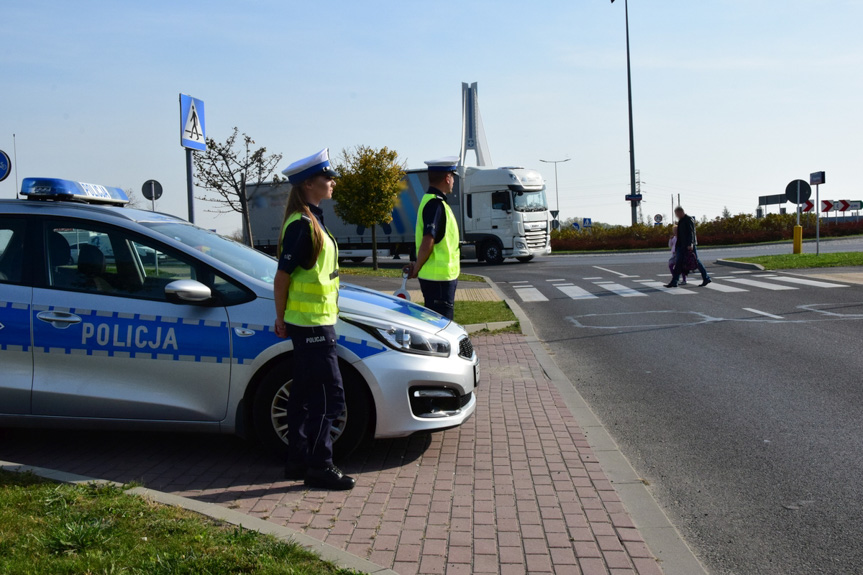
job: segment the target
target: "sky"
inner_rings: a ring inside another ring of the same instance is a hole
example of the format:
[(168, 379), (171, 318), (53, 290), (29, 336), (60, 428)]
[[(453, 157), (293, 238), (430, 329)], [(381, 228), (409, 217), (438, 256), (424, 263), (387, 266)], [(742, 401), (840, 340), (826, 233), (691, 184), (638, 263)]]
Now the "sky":
[[(480, 107), (493, 163), (540, 169), (548, 183), (550, 207), (555, 208), (554, 169), (539, 159), (572, 159), (558, 167), (561, 218), (584, 217), (615, 224), (629, 224), (629, 164), (624, 3), (605, 0), (508, 0), (316, 2), (286, 0), (88, 1), (4, 0), (0, 28), (0, 148), (12, 156), (14, 132), (19, 177), (57, 177), (138, 190), (146, 179), (158, 179), (165, 191), (156, 209), (186, 216), (185, 159), (180, 143), (179, 92), (204, 100), (207, 136), (224, 141), (235, 125), (269, 151), (283, 154), (282, 167), (327, 146), (334, 153), (357, 144), (396, 149), (411, 169), (422, 167), (424, 160), (459, 153), (461, 130), (461, 82), (478, 82)], [(641, 172), (644, 215), (669, 214), (677, 196), (690, 214), (714, 218), (723, 211), (754, 213), (758, 196), (782, 193), (790, 181), (824, 169), (823, 199), (863, 199), (861, 182), (863, 66), (863, 0), (652, 0), (629, 0), (636, 168)], [(238, 217), (209, 214), (206, 202), (196, 201), (196, 223), (230, 234), (240, 226)], [(15, 197), (15, 175), (0, 183), (0, 198)]]

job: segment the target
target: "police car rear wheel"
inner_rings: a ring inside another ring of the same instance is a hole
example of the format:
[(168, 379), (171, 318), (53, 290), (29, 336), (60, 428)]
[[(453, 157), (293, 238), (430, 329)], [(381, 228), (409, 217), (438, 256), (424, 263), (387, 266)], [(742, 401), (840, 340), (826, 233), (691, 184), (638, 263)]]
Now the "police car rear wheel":
[[(287, 455), (287, 434), (288, 430), (286, 408), (293, 376), (293, 368), (290, 361), (284, 361), (277, 365), (264, 377), (255, 395), (253, 403), (253, 421), (257, 436), (263, 444), (281, 456)], [(346, 400), (346, 409), (334, 422), (332, 431), (334, 454), (338, 457), (345, 457), (354, 451), (366, 437), (369, 426), (370, 402), (364, 383), (348, 370), (342, 370)]]

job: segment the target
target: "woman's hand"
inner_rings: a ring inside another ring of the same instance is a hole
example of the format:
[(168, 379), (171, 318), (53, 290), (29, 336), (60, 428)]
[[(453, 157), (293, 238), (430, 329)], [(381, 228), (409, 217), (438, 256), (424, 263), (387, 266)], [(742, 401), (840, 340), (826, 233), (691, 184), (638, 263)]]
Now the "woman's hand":
[(287, 338), (287, 329), (285, 321), (281, 318), (277, 318), (274, 327), (275, 333), (279, 338), (283, 339)]

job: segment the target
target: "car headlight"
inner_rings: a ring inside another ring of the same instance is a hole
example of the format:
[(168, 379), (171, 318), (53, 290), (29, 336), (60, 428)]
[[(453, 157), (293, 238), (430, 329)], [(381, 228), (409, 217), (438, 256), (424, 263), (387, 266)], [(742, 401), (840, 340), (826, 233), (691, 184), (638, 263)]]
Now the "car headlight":
[(415, 329), (397, 325), (386, 324), (365, 318), (346, 317), (343, 313), (342, 319), (356, 325), (372, 335), (392, 349), (409, 353), (446, 357), (450, 355), (451, 347), (449, 341), (441, 337)]

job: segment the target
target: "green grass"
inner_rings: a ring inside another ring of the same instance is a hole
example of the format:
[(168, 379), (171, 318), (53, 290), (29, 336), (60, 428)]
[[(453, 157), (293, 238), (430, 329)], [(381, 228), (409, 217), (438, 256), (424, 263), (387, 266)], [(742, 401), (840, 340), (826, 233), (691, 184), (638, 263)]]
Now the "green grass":
[(184, 510), (155, 504), (140, 497), (125, 494), (120, 487), (105, 485), (72, 485), (52, 483), (27, 473), (16, 473), (0, 470), (0, 572), (21, 575), (69, 575), (78, 574), (101, 575), (197, 575), (201, 574), (296, 575), (348, 575), (356, 572), (340, 569), (295, 544), (233, 526), (227, 526)]
[[(402, 279), (402, 274), (401, 268), (381, 268), (375, 271), (371, 267), (359, 266), (340, 266), (339, 271), (340, 275), (351, 275), (371, 277), (394, 278)], [(474, 275), (461, 273), (458, 278), (459, 281), (468, 282), (482, 282), (486, 281), (482, 277)]]
[(454, 321), (462, 325), (478, 324), (503, 321), (516, 321), (515, 315), (505, 302), (501, 301), (495, 301), (491, 302), (485, 301), (456, 301), (454, 309)]
[(735, 261), (760, 264), (766, 269), (795, 269), (832, 267), (863, 266), (863, 252), (842, 252), (816, 255), (811, 253), (801, 254), (789, 254), (770, 256), (744, 257), (734, 258), (730, 261)]
[(516, 321), (514, 324), (503, 328), (493, 330), (483, 329), (479, 331), (472, 333), (471, 336), (472, 338), (479, 337), (492, 336), (502, 334), (506, 334), (513, 333), (520, 334), (522, 333), (520, 323)]

